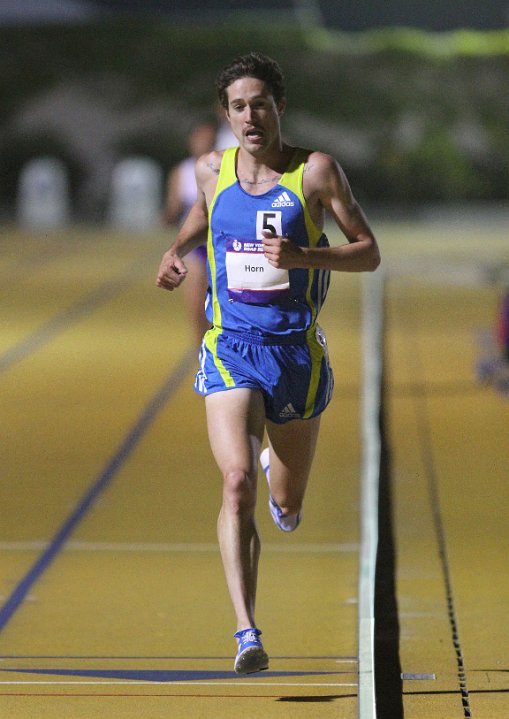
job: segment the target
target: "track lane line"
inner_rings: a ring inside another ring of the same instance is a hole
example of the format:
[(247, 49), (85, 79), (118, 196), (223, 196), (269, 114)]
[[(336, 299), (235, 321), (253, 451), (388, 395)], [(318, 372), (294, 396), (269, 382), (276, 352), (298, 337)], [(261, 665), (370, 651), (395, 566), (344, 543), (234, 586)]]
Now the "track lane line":
[(119, 294), (128, 290), (133, 281), (141, 274), (148, 260), (152, 261), (152, 254), (141, 258), (139, 257), (125, 270), (115, 278), (110, 278), (56, 314), (36, 329), (0, 354), (0, 373), (4, 372), (25, 359), (47, 344), (62, 332), (67, 330), (74, 324), (90, 315), (95, 310)]
[(362, 403), (361, 426), (363, 451), (361, 477), (361, 537), (358, 591), (358, 630), (359, 674), (358, 719), (376, 719), (375, 668), (375, 652), (374, 641), (375, 619), (374, 613), (376, 565), (378, 544), (378, 497), (381, 456), (381, 436), (380, 427), (382, 368), (383, 305), (384, 275), (380, 271), (363, 277), (362, 294), (362, 343), (363, 365)]
[(24, 601), (33, 586), (54, 560), (82, 520), (95, 503), (100, 495), (110, 484), (157, 415), (179, 387), (195, 360), (195, 350), (189, 350), (182, 358), (153, 397), (99, 476), (78, 502), (75, 508), (61, 526), (37, 560), (14, 589), (0, 609), (0, 633)]

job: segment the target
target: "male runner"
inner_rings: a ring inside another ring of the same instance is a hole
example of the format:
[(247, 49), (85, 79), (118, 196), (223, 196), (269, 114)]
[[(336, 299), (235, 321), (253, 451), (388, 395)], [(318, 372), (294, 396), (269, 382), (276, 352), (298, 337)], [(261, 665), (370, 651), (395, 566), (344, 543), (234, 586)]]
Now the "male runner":
[[(164, 254), (157, 279), (158, 286), (172, 291), (185, 280), (187, 270), (183, 257), (197, 245), (206, 241), (213, 327), (204, 335), (195, 387), (205, 398), (209, 439), (214, 457), (223, 476), (223, 501), (218, 521), (218, 537), (228, 587), (236, 616), (238, 646), (234, 669), (241, 674), (267, 669), (268, 661), (255, 620), (255, 599), (260, 543), (254, 517), (256, 500), (257, 464), (265, 428), (269, 445), (260, 458), (269, 483), (271, 514), (281, 531), (293, 531), (299, 524), (304, 495), (316, 444), (321, 414), (330, 400), (333, 380), (327, 357), (326, 341), (316, 319), (327, 292), (330, 271), (374, 271), (380, 262), (377, 243), (337, 161), (324, 153), (292, 147), (282, 141), (280, 122), (286, 103), (282, 72), (276, 61), (254, 52), (233, 60), (219, 75), (215, 86), (240, 147), (204, 155), (197, 163), (198, 198), (170, 249)], [(323, 231), (325, 211), (332, 217), (349, 242), (331, 248)]]

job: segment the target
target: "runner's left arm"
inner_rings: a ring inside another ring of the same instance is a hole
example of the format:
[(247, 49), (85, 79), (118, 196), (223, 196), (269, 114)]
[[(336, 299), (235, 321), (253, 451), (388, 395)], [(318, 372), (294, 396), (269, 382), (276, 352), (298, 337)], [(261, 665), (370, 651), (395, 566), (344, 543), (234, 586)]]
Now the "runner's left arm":
[(375, 237), (361, 208), (354, 197), (345, 174), (337, 162), (332, 157), (315, 151), (308, 159), (304, 175), (304, 189), (309, 208), (316, 223), (323, 222), (323, 216), (325, 212), (331, 216), (348, 241), (347, 243), (332, 247), (306, 248), (298, 247), (288, 238), (278, 237), (270, 233), (265, 233), (264, 248), (267, 259), (273, 266), (288, 269), (300, 267), (353, 272), (374, 271), (380, 263), (380, 254)]

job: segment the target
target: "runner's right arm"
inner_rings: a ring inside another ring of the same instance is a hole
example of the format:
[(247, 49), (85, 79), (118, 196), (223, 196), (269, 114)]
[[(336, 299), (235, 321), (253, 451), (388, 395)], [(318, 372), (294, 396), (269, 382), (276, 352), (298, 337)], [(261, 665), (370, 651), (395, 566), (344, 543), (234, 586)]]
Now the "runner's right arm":
[(187, 273), (187, 268), (182, 258), (193, 249), (206, 241), (208, 230), (208, 215), (207, 198), (211, 197), (217, 181), (219, 163), (217, 161), (217, 153), (213, 152), (199, 159), (196, 166), (196, 173), (198, 197), (178, 233), (174, 242), (169, 249), (163, 256), (156, 281), (158, 287), (172, 291), (182, 283)]

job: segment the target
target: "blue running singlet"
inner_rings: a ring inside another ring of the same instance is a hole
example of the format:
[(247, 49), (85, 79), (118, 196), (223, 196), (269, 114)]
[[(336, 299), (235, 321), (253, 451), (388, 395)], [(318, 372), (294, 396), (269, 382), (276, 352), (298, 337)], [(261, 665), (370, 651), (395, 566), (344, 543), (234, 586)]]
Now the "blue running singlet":
[(207, 247), (209, 281), (208, 316), (214, 327), (205, 335), (200, 356), (201, 366), (196, 378), (195, 389), (202, 395), (238, 387), (259, 388), (264, 395), (267, 416), (277, 423), (297, 418), (309, 418), (323, 411), (331, 396), (333, 380), (327, 356), (326, 339), (317, 324), (317, 317), (326, 296), (330, 280), (330, 271), (309, 269), (281, 270), (270, 266), (263, 253), (262, 230), (269, 230), (303, 247), (325, 247), (329, 245), (327, 238), (312, 220), (302, 191), (302, 179), (308, 150), (296, 149), (287, 169), (275, 186), (265, 194), (253, 196), (242, 189), (236, 175), (236, 156), (238, 148), (224, 150), (215, 194), (209, 209), (209, 229)]

